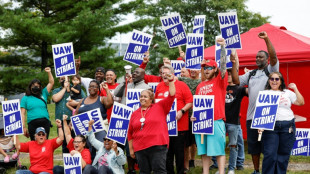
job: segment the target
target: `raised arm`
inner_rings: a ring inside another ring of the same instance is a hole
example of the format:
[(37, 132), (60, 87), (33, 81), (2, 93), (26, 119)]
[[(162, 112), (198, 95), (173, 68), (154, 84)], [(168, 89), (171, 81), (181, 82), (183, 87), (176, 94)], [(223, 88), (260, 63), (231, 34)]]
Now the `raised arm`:
[(107, 95), (106, 97), (102, 97), (101, 99), (101, 103), (104, 104), (104, 105), (106, 109), (110, 108), (113, 104), (113, 99), (112, 94), (111, 94), (107, 84), (104, 82), (100, 84), (101, 90), (103, 87), (103, 90), (105, 90)]
[(295, 102), (293, 104), (300, 106), (304, 105), (305, 103), (304, 98), (301, 94), (297, 88), (296, 84), (295, 83), (291, 83), (287, 86), (292, 89), (293, 89), (295, 93), (297, 98)]
[(141, 63), (139, 67), (143, 69), (146, 69), (147, 64), (149, 61), (149, 51), (146, 51), (144, 54), (143, 62)]
[(51, 72), (51, 68), (50, 67), (46, 67), (45, 70), (45, 72), (49, 73), (48, 74), (49, 82), (46, 88), (47, 88), (48, 93), (50, 93), (52, 89), (54, 84), (54, 80), (53, 76)]
[(100, 141), (96, 139), (93, 130), (92, 132), (92, 127), (94, 123), (94, 120), (90, 120), (88, 124), (89, 124), (87, 136), (88, 136), (89, 141), (91, 144), (93, 146), (98, 150), (104, 145), (103, 142)]
[(166, 74), (165, 76), (168, 78), (169, 82), (169, 92), (170, 96), (174, 96), (176, 92), (174, 81), (174, 76), (171, 74)]
[(238, 72), (239, 68), (239, 62), (236, 50), (232, 50), (231, 52), (230, 59), (231, 63), (232, 61), (232, 67), (231, 71), (232, 73), (232, 77), (233, 83), (238, 85), (240, 84)]
[(60, 101), (63, 97), (69, 84), (69, 82), (67, 81), (64, 82), (64, 87), (57, 93), (52, 96), (52, 100), (56, 103)]
[(80, 55), (78, 59), (75, 59), (76, 75), (77, 74), (79, 74), (79, 70), (81, 62), (81, 60)]
[(59, 145), (63, 143), (64, 138), (61, 122), (61, 120), (57, 119), (56, 118), (56, 123), (58, 131), (58, 136), (56, 140), (56, 143)]
[(278, 60), (275, 49), (274, 49), (273, 45), (270, 40), (266, 32), (264, 30), (262, 33), (261, 31), (258, 35), (259, 38), (264, 39), (264, 40), (266, 44), (267, 48), (270, 58), (270, 64), (271, 66), (275, 66)]
[(219, 38), (215, 41), (221, 45), (220, 62), (221, 65), (220, 66), (221, 75), (222, 79), (225, 77), (226, 69), (227, 69), (226, 66), (226, 53), (225, 44), (225, 40), (223, 38)]
[(65, 138), (68, 145), (69, 143), (72, 138), (70, 129), (67, 123), (67, 120), (68, 116), (67, 115), (63, 115), (63, 122), (64, 130)]

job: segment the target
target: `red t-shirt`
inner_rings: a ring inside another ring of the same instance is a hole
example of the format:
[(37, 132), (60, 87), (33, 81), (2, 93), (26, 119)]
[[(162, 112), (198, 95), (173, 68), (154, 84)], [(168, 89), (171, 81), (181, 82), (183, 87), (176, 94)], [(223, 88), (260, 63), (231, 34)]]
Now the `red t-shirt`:
[(206, 81), (202, 82), (197, 86), (195, 95), (214, 95), (214, 120), (218, 120), (221, 119), (225, 120), (225, 105), (226, 89), (228, 84), (227, 81), (228, 75), (226, 71), (225, 76), (222, 80), (219, 70), (219, 72), (218, 75), (216, 77), (209, 81)]
[(53, 139), (47, 140), (42, 144), (38, 144), (36, 141), (32, 141), (24, 143), (20, 143), (20, 152), (28, 152), (30, 157), (30, 166), (29, 170), (34, 173), (47, 172), (53, 174), (53, 166), (54, 168), (53, 161), (53, 153), (55, 149), (59, 147), (62, 143), (57, 145), (56, 138)]
[[(193, 101), (193, 96), (189, 88), (184, 82), (176, 80), (174, 84), (175, 84), (176, 91), (177, 105), (177, 111), (181, 110), (187, 103), (192, 103)], [(169, 90), (169, 86), (168, 86), (164, 84), (166, 83), (162, 82), (156, 87), (155, 99), (162, 99), (168, 96)], [(188, 111), (186, 111), (178, 122), (178, 131), (187, 131), (189, 128), (189, 120)]]
[(144, 111), (143, 114), (145, 114), (145, 123), (141, 131), (141, 124), (140, 119), (142, 118), (141, 113), (141, 107), (135, 111), (133, 113), (130, 120), (128, 134), (128, 141), (133, 140), (133, 147), (135, 152), (157, 145), (169, 145), (169, 138), (168, 129), (167, 125), (166, 118), (172, 106), (175, 96), (170, 96), (162, 100), (157, 103), (150, 106), (148, 110)]
[[(113, 84), (115, 85), (111, 85), (107, 84), (109, 89), (110, 89), (110, 91), (114, 96), (114, 89), (120, 84), (118, 83)], [(107, 109), (107, 113), (106, 111), (107, 115), (108, 122), (109, 124), (110, 120), (113, 106), (112, 104), (111, 108)], [(105, 90), (101, 90), (100, 96), (106, 96), (106, 91)]]
[[(82, 159), (87, 163), (85, 164), (90, 164), (92, 163), (91, 159), (91, 155), (89, 149), (85, 148), (84, 148), (81, 153), (81, 155)], [(70, 153), (72, 150), (76, 150), (74, 148), (73, 142), (74, 140), (72, 137), (70, 141), (67, 146), (67, 147)]]
[[(162, 81), (162, 77), (161, 76), (149, 75), (145, 74), (144, 79), (145, 83), (148, 84), (150, 82), (160, 82)], [(147, 65), (148, 64), (146, 64), (142, 62), (139, 67), (143, 69), (145, 69)]]

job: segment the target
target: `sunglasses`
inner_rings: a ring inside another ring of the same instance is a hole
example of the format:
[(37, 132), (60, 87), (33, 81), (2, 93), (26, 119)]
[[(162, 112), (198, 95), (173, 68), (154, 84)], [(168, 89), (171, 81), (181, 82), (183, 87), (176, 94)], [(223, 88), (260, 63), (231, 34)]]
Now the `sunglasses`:
[(45, 136), (45, 133), (39, 133), (36, 135), (41, 136)]
[(271, 78), (268, 80), (273, 81), (279, 81), (281, 79), (279, 78)]
[(108, 139), (104, 138), (104, 141), (110, 141), (112, 140)]
[(83, 141), (73, 141), (74, 144), (79, 144)]
[(215, 69), (215, 67), (207, 66), (209, 67), (204, 67), (204, 70), (211, 70)]

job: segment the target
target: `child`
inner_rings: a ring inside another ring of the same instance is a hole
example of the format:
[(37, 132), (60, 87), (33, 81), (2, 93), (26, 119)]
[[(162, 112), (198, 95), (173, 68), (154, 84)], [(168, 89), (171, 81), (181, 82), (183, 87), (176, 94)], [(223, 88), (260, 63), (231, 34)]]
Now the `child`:
[[(0, 137), (0, 154), (1, 154), (5, 157), (3, 161), (5, 162), (3, 163), (9, 163), (10, 159), (10, 156), (2, 149), (5, 148), (11, 149), (13, 146), (13, 137), (5, 137), (4, 134), (4, 130), (1, 130), (0, 135), (1, 139)], [(12, 155), (12, 159), (15, 160), (17, 159), (19, 155), (19, 151), (18, 151)]]
[(81, 77), (78, 75), (74, 75), (73, 77), (72, 75), (72, 80), (73, 86), (71, 88), (71, 95), (70, 93), (71, 100), (69, 100), (66, 104), (67, 107), (72, 111), (72, 115), (74, 115), (75, 109), (75, 108), (78, 104), (79, 102), (82, 98), (81, 91), (81, 87), (80, 83), (81, 81)]

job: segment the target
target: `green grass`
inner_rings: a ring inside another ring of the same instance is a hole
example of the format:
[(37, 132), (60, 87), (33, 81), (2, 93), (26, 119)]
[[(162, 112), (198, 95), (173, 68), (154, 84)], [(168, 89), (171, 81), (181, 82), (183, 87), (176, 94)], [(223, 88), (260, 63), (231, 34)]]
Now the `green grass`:
[[(52, 120), (53, 127), (50, 131), (50, 138), (53, 138), (57, 137), (57, 133), (55, 119), (55, 105), (53, 104), (48, 104), (48, 109), (50, 117), (51, 122)], [(290, 159), (290, 163), (310, 163), (310, 157), (300, 156), (291, 156)], [(189, 174), (198, 174), (202, 173), (202, 167), (197, 167), (190, 170)], [(252, 168), (246, 168), (245, 170), (241, 171), (235, 171), (236, 174), (248, 174), (254, 171), (253, 170)], [(30, 162), (28, 158), (22, 158), (21, 160), (21, 164), (27, 166), (29, 169), (30, 163)], [(310, 172), (310, 171), (288, 171), (288, 174), (302, 174)], [(251, 163), (251, 156), (246, 153), (245, 158), (245, 163)], [(55, 150), (54, 154), (57, 155), (61, 155), (62, 153), (61, 146)], [(30, 140), (22, 135), (20, 135), (19, 138), (21, 142), (26, 142)], [(226, 148), (226, 165), (228, 164), (229, 152), (228, 148), (227, 150)], [(7, 171), (8, 174), (12, 174), (15, 173), (16, 169), (12, 168)], [(61, 163), (63, 162), (58, 160), (54, 160), (54, 165), (64, 165)], [(210, 174), (214, 174), (217, 170), (216, 171), (215, 169), (210, 171)], [(245, 152), (247, 152), (247, 144), (245, 140)], [(196, 159), (201, 159), (200, 156), (196, 156)], [(2, 112), (2, 108), (0, 105), (0, 112)]]

